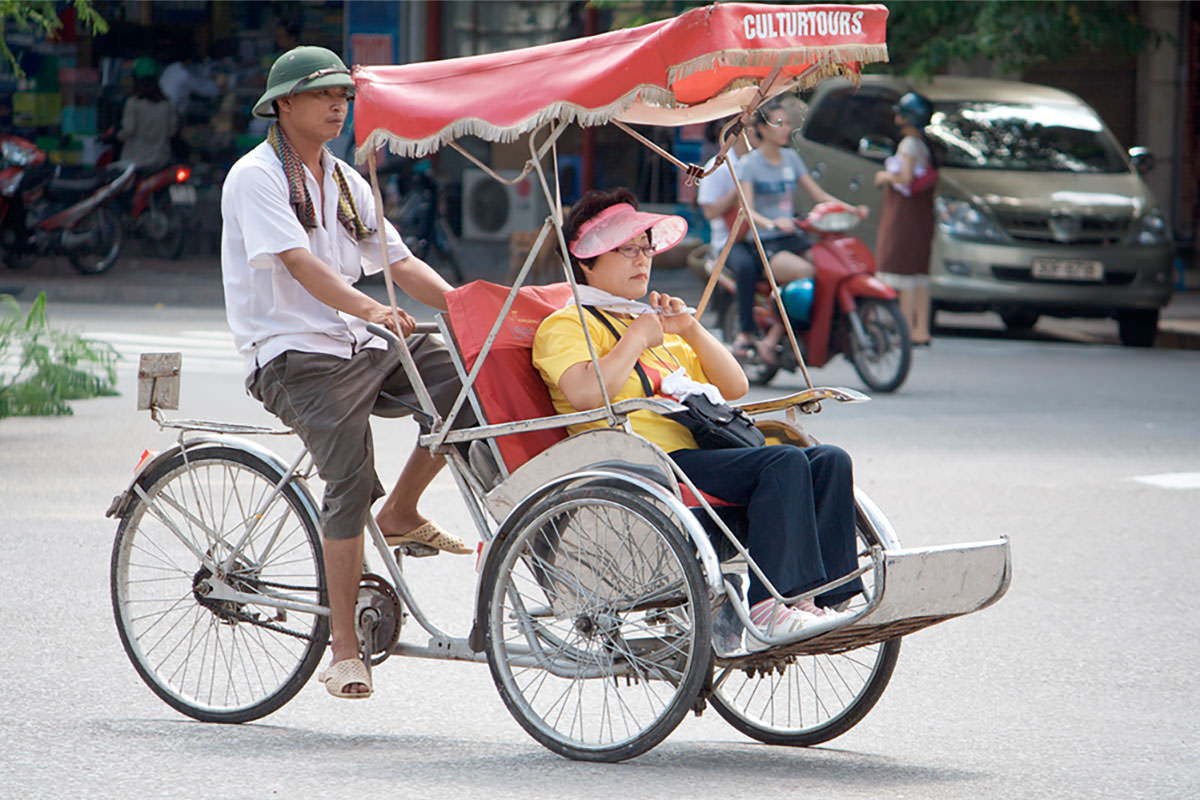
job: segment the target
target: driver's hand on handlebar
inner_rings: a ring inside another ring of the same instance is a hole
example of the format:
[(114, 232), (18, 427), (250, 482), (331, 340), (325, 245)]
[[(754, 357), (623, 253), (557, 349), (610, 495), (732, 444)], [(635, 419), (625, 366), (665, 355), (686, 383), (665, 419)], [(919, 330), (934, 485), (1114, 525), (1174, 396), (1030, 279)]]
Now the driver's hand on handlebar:
[[(402, 309), (396, 308), (396, 317), (393, 317), (392, 310), (389, 306), (377, 303), (364, 318), (367, 322), (381, 325), (402, 338), (406, 338), (416, 330), (416, 321), (412, 316)], [(396, 324), (397, 317), (399, 321), (399, 329)]]
[(870, 207), (864, 204), (861, 204), (855, 207), (855, 211), (861, 219), (865, 219), (869, 216), (870, 212)]

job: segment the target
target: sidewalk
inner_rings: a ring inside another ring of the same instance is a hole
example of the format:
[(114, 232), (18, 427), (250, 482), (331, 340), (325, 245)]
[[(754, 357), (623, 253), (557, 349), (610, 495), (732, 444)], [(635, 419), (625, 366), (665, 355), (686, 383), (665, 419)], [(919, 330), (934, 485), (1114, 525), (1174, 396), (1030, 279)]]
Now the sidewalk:
[[(108, 273), (96, 276), (79, 275), (65, 259), (40, 258), (27, 273), (0, 269), (0, 293), (13, 293), (24, 307), (44, 290), (51, 307), (57, 303), (223, 307), (223, 294), (218, 257), (210, 256), (169, 261), (126, 252)], [(1189, 273), (1189, 289), (1176, 291), (1170, 304), (1162, 311), (1156, 348), (1200, 349), (1200, 274)], [(463, 261), (467, 279), (504, 280), (508, 267), (507, 245), (501, 244), (479, 248)], [(1087, 341), (1116, 342), (1116, 324), (1111, 320), (1059, 320), (1047, 318), (1041, 325), (1060, 335)], [(655, 269), (652, 287), (697, 300), (703, 287), (702, 280), (688, 269)], [(386, 290), (379, 278), (367, 280), (361, 288), (386, 303)], [(954, 315), (956, 319), (978, 317), (981, 325), (1000, 325), (993, 315)], [(413, 303), (410, 309), (402, 299), (400, 305), (419, 313), (423, 307)]]

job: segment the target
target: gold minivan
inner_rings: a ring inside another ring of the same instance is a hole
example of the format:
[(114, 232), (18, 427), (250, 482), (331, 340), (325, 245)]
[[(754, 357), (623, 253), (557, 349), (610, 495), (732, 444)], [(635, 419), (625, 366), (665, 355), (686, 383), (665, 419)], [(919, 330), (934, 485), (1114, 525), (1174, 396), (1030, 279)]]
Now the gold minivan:
[(1140, 172), (1150, 168), (1154, 159), (1143, 147), (1124, 152), (1096, 112), (1074, 94), (1049, 87), (1010, 81), (946, 77), (919, 84), (888, 76), (864, 76), (859, 88), (839, 79), (822, 82), (810, 95), (806, 117), (792, 140), (814, 177), (827, 191), (846, 201), (870, 205), (874, 213), (856, 232), (873, 248), (881, 196), (871, 178), (896, 145), (892, 106), (903, 93), (915, 89), (935, 105), (928, 132), (939, 161), (935, 232), (930, 267), (934, 311), (995, 311), (1010, 329), (1030, 329), (1042, 315), (1066, 317), (1113, 317), (1118, 321), (1120, 340), (1128, 346), (1152, 346), (1161, 309), (1171, 299), (1173, 247), (1165, 220)]

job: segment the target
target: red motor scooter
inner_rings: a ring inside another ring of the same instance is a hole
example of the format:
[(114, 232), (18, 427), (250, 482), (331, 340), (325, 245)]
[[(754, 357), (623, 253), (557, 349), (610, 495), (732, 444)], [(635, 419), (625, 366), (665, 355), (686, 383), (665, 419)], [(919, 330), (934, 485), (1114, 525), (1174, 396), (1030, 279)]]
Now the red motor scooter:
[(118, 259), (122, 240), (120, 219), (110, 204), (113, 198), (133, 185), (135, 176), (133, 166), (92, 171), (70, 178), (62, 177), (61, 168), (47, 162), (46, 154), (29, 141), (15, 135), (0, 135), (0, 247), (4, 264), (13, 269), (26, 269), (41, 255), (61, 253), (83, 274), (97, 274), (107, 271)]
[[(155, 255), (176, 261), (182, 254), (191, 215), (197, 202), (196, 187), (188, 182), (192, 175), (192, 167), (184, 163), (175, 163), (138, 179), (131, 194), (122, 198), (122, 207), (125, 212), (124, 229), (131, 236), (142, 238), (149, 242)], [(110, 140), (112, 146), (101, 155), (97, 162), (99, 168), (115, 162), (117, 151), (116, 138)]]
[[(845, 354), (866, 386), (877, 392), (894, 392), (905, 381), (911, 365), (911, 340), (907, 323), (900, 310), (895, 290), (876, 278), (874, 256), (861, 240), (845, 233), (861, 221), (855, 210), (841, 203), (819, 203), (798, 225), (817, 238), (806, 257), (815, 267), (814, 279), (794, 281), (781, 289), (787, 316), (807, 366), (822, 367), (839, 353)], [(794, 371), (800, 366), (785, 334), (772, 364), (761, 358), (757, 351), (738, 354), (738, 359), (753, 384), (765, 385), (780, 369)], [(713, 300), (726, 343), (734, 341), (739, 329), (735, 298), (730, 294), (731, 280), (718, 281)], [(776, 302), (766, 281), (759, 282), (754, 303), (754, 315), (758, 336), (766, 336), (779, 322)]]

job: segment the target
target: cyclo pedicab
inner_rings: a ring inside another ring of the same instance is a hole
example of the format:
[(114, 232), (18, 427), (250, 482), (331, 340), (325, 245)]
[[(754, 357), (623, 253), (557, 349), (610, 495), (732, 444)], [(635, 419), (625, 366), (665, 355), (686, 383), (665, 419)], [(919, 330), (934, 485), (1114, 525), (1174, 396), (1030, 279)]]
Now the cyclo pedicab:
[[(466, 135), (507, 142), (527, 134), (530, 155), (523, 174), (535, 173), (551, 210), (512, 288), (478, 281), (452, 291), (435, 325), (454, 352), (464, 387), (446, 420), (439, 417), (402, 341), (377, 328), (397, 348), (421, 401), (421, 445), (444, 455), (481, 539), (479, 578), (466, 636), (444, 632), (424, 613), (403, 575), (404, 560), (436, 553), (413, 543), (392, 551), (368, 514), (368, 561), (380, 560), (384, 574), (364, 571), (356, 613), (360, 647), (370, 669), (393, 655), (487, 662), (502, 699), (521, 726), (544, 746), (569, 758), (615, 762), (647, 752), (706, 702), (739, 731), (771, 744), (814, 745), (845, 733), (868, 713), (890, 680), (904, 634), (989, 606), (1003, 595), (1011, 577), (1008, 539), (905, 550), (884, 514), (862, 491), (856, 491), (859, 568), (805, 594), (785, 598), (768, 582), (734, 532), (729, 509), (700, 492), (660, 449), (626, 428), (633, 410), (678, 411), (683, 406), (660, 397), (625, 400), (588, 411), (556, 416), (529, 355), (534, 331), (543, 317), (571, 301), (577, 288), (570, 272), (552, 286), (522, 286), (547, 238), (566, 256), (556, 172), (555, 141), (572, 125), (613, 124), (649, 145), (631, 124), (680, 125), (738, 115), (724, 131), (724, 148), (764, 101), (834, 74), (853, 74), (859, 62), (886, 59), (884, 6), (778, 6), (722, 4), (637, 28), (508, 52), (421, 64), (355, 68), (358, 159), (367, 161), (379, 203), (374, 154), (380, 146), (414, 158), (447, 146)], [(281, 707), (304, 686), (322, 659), (329, 633), (317, 507), (307, 483), (314, 470), (305, 451), (289, 463), (247, 436), (289, 432), (256, 426), (164, 418), (162, 409), (178, 408), (179, 355), (146, 354), (139, 373), (139, 402), (162, 427), (179, 430), (177, 444), (145, 461), (107, 513), (119, 519), (111, 563), (112, 602), (120, 638), (139, 675), (168, 705), (199, 720), (233, 723), (259, 718)], [(735, 574), (756, 572), (776, 599), (789, 605), (860, 577), (866, 589), (845, 614), (789, 635), (753, 626)], [(859, 392), (810, 385), (794, 395), (741, 405), (773, 442), (814, 443), (799, 418), (819, 411), (822, 402), (865, 401)], [(714, 652), (712, 623), (716, 614), (768, 647)], [(453, 431), (451, 424), (468, 402), (481, 423)], [(400, 638), (409, 617), (428, 635), (424, 645)], [(564, 426), (595, 419), (609, 424), (567, 438)], [(697, 179), (700, 168), (675, 161)]]

